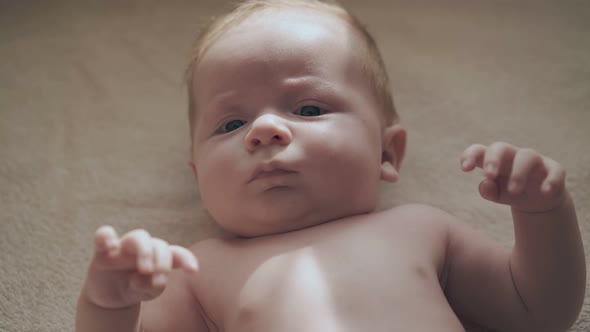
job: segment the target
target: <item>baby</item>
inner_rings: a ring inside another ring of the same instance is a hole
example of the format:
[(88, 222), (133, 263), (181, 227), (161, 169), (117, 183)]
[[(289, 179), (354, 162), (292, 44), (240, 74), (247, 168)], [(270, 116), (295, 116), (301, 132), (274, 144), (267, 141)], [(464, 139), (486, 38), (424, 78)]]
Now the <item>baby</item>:
[(565, 331), (575, 322), (585, 296), (585, 258), (574, 207), (565, 185), (563, 168), (555, 161), (535, 151), (503, 143), (470, 145), (462, 154), (459, 165), (465, 173), (481, 167), (484, 175), (478, 190), (483, 198), (512, 207), (516, 242), (510, 250), (486, 238), (443, 211), (424, 205), (404, 205), (376, 212), (380, 180), (396, 182), (404, 155), (407, 134), (399, 122), (390, 96), (387, 74), (375, 43), (357, 19), (334, 2), (291, 0), (245, 1), (229, 14), (216, 19), (200, 36), (189, 72), (189, 100), (193, 168), (206, 212), (234, 237), (202, 241), (186, 249), (150, 236), (145, 230), (135, 230), (119, 237), (109, 225), (99, 228), (95, 235), (95, 252), (78, 302), (76, 331), (241, 331), (324, 331), (462, 331), (467, 323), (499, 331)]

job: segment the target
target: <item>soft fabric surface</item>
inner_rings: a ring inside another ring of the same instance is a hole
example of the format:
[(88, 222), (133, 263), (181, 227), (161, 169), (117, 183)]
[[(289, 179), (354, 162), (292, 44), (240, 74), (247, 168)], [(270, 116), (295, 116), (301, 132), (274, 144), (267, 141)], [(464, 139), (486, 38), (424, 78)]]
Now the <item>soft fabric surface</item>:
[[(93, 232), (100, 224), (113, 224), (121, 233), (140, 226), (169, 241), (186, 245), (217, 234), (215, 225), (200, 211), (198, 194), (188, 163), (189, 147), (185, 92), (181, 81), (189, 50), (200, 22), (223, 7), (219, 1), (112, 1), (68, 2), (2, 1), (0, 10), (0, 332), (72, 331), (77, 297), (91, 252)], [(560, 161), (568, 170), (567, 182), (578, 208), (578, 216), (587, 248), (590, 237), (590, 148), (590, 4), (585, 1), (376, 1), (344, 1), (364, 20), (380, 44), (393, 81), (397, 106), (410, 137), (401, 183), (383, 186), (382, 207), (409, 202), (428, 203), (447, 210), (506, 245), (514, 241), (509, 209), (482, 200), (477, 193), (479, 174), (462, 174), (458, 161), (460, 152), (471, 143), (501, 140), (534, 148)], [(573, 332), (590, 330), (590, 301), (586, 302)]]

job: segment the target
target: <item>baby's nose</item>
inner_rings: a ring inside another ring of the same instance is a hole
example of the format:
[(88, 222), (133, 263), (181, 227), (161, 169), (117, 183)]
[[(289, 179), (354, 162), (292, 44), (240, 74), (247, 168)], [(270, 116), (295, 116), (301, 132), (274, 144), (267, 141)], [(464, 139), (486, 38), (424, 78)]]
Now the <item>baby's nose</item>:
[(279, 116), (272, 114), (265, 114), (254, 120), (250, 129), (245, 138), (245, 144), (247, 149), (252, 152), (261, 146), (274, 145), (272, 144), (281, 145), (288, 145), (292, 139), (292, 134), (284, 119)]

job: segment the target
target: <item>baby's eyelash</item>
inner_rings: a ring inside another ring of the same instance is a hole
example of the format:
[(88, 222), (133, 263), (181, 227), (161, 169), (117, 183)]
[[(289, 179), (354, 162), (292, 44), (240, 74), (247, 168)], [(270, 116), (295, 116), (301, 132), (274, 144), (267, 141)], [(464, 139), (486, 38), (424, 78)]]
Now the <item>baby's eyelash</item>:
[(322, 115), (326, 113), (325, 109), (319, 106), (309, 104), (311, 105), (304, 105), (298, 108), (297, 109), (294, 113), (301, 116), (306, 117), (311, 117), (318, 116)]
[(229, 133), (238, 129), (245, 125), (247, 122), (243, 120), (237, 119), (231, 119), (229, 120), (224, 122), (217, 128), (216, 133), (222, 134)]

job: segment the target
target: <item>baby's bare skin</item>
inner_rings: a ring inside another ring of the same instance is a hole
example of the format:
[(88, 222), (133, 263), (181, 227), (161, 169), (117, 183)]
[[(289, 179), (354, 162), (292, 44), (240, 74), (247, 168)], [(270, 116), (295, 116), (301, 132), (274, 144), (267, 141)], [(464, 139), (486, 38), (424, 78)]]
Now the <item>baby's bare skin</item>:
[(76, 331), (182, 332), (223, 331), (464, 331), (458, 317), (496, 331), (564, 331), (575, 322), (585, 296), (585, 257), (573, 203), (565, 185), (565, 171), (559, 163), (531, 149), (500, 142), (489, 145), (473, 144), (462, 153), (459, 165), (464, 172), (483, 170), (479, 193), (484, 199), (511, 207), (516, 243), (511, 249), (487, 239), (443, 211), (423, 205), (406, 205), (375, 213), (380, 180), (397, 182), (406, 144), (404, 127), (387, 119), (355, 51), (360, 40), (339, 17), (304, 8), (276, 8), (258, 13), (215, 41), (194, 69), (192, 94), (195, 109), (191, 164), (198, 183), (202, 205), (219, 225), (237, 238), (209, 240), (192, 246), (190, 251), (150, 236), (145, 230), (133, 230), (119, 238), (112, 227), (102, 226), (96, 233), (95, 250), (79, 300)]
[[(205, 313), (210, 331), (454, 331), (464, 331), (463, 327), (449, 305), (443, 292), (447, 225), (445, 218), (436, 219), (424, 218), (434, 209), (416, 205), (407, 205), (376, 213), (346, 218), (298, 231), (253, 239), (209, 240), (196, 245), (192, 248), (200, 263), (200, 272), (192, 276), (180, 277), (189, 282)], [(165, 292), (161, 298), (145, 305), (147, 324), (153, 319), (162, 321), (157, 312), (175, 314), (159, 307), (167, 301)], [(187, 303), (177, 303), (174, 307), (187, 306)], [(191, 318), (175, 316), (175, 320)]]
[[(510, 250), (482, 236), (443, 211), (423, 205), (405, 205), (381, 212), (359, 214), (295, 231), (250, 238), (214, 239), (195, 244), (190, 251), (166, 243), (141, 230), (130, 232), (119, 238), (111, 227), (102, 227), (96, 234), (95, 252), (78, 305), (77, 331), (290, 331), (425, 331), (463, 331), (456, 313), (471, 322), (500, 331), (565, 331), (575, 320), (583, 300), (585, 283), (585, 269), (583, 251), (572, 200), (564, 187), (562, 168), (553, 161), (533, 151), (498, 142), (489, 147), (474, 144), (463, 153), (462, 167), (465, 172), (497, 159), (498, 167), (485, 169), (486, 178), (480, 185), (480, 195), (493, 201), (511, 203), (517, 244)], [(507, 189), (521, 174), (523, 168), (527, 186), (521, 189)], [(535, 164), (542, 177), (527, 172)], [(195, 256), (200, 260), (200, 266), (197, 271)]]

